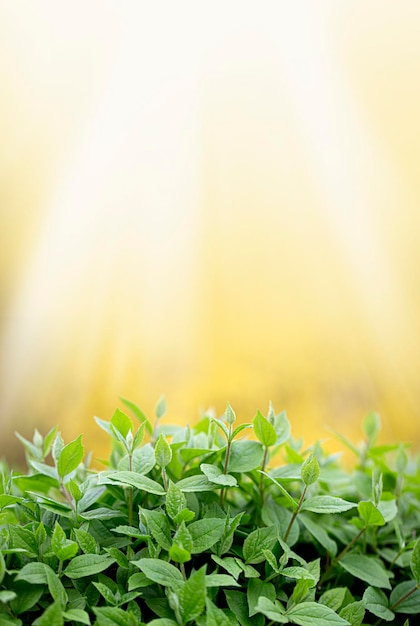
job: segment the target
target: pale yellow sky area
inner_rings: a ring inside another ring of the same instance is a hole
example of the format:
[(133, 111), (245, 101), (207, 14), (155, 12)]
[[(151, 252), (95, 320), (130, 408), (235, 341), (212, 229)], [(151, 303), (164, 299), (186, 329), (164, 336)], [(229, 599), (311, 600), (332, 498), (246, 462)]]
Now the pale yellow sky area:
[(420, 179), (417, 172), (420, 159), (420, 4), (416, 1), (274, 1), (174, 2), (112, 1), (69, 2), (4, 0), (0, 4), (0, 384), (0, 417), (4, 435), (0, 456), (10, 449), (9, 437), (16, 428), (24, 433), (58, 423), (68, 439), (83, 429), (89, 445), (99, 441), (92, 415), (108, 418), (123, 395), (151, 411), (161, 392), (167, 394), (169, 421), (193, 422), (201, 409), (213, 406), (220, 414), (229, 400), (242, 420), (249, 420), (270, 401), (287, 412), (295, 430), (308, 443), (326, 435), (326, 424), (359, 438), (361, 420), (369, 410), (378, 410), (384, 423), (384, 440), (405, 439), (420, 443), (420, 289)]

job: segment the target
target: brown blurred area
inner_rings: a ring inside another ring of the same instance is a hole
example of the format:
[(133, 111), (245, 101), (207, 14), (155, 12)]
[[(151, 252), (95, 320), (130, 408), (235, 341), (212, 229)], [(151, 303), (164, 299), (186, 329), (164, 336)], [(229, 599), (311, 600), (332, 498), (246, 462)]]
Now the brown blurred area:
[(228, 400), (241, 420), (248, 421), (271, 400), (277, 410), (286, 409), (296, 436), (303, 436), (307, 444), (330, 437), (326, 425), (359, 440), (361, 419), (371, 410), (379, 411), (383, 422), (382, 441), (406, 440), (420, 447), (420, 215), (419, 210), (420, 108), (420, 4), (414, 1), (322, 2), (212, 3), (212, 7), (190, 2), (76, 2), (69, 5), (42, 0), (36, 3), (6, 1), (0, 5), (0, 455), (13, 462), (23, 459), (14, 430), (29, 438), (35, 426), (42, 432), (57, 423), (67, 441), (84, 432), (86, 447), (101, 457), (108, 443), (93, 421), (94, 414), (109, 420), (122, 395), (138, 403), (150, 416), (161, 392), (167, 396), (169, 422), (192, 423), (210, 405), (221, 415)]

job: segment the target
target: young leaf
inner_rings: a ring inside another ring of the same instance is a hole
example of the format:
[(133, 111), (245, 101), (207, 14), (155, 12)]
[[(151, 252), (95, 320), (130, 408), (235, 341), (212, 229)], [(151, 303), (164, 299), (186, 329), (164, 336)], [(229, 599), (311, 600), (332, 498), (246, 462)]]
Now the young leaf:
[(82, 460), (84, 455), (84, 448), (82, 442), (82, 437), (81, 435), (73, 441), (65, 446), (62, 450), (58, 458), (57, 465), (57, 470), (59, 475), (62, 479), (72, 472), (78, 467)]
[(254, 431), (257, 438), (266, 448), (275, 444), (277, 439), (277, 435), (274, 426), (264, 417), (260, 411), (258, 411), (253, 421)]
[(111, 419), (111, 425), (121, 434), (124, 439), (126, 438), (129, 431), (132, 431), (133, 426), (131, 420), (124, 412), (117, 408), (114, 413)]
[(366, 526), (383, 526), (385, 523), (382, 513), (378, 509), (372, 502), (368, 501), (361, 501), (358, 505), (358, 511), (361, 518), (364, 521)]
[(161, 434), (157, 440), (155, 447), (155, 456), (157, 464), (163, 469), (171, 462), (172, 456), (172, 451), (170, 446), (163, 434)]
[(230, 404), (228, 402), (227, 407), (225, 413), (225, 419), (227, 423), (231, 426), (232, 426), (236, 419), (236, 415)]
[(167, 490), (165, 506), (168, 516), (173, 520), (180, 511), (186, 507), (186, 499), (183, 493), (179, 488), (173, 481), (169, 481), (168, 490)]
[(316, 482), (318, 479), (320, 472), (318, 461), (315, 455), (311, 454), (303, 463), (301, 469), (301, 477), (305, 485), (308, 486)]
[(166, 402), (165, 397), (163, 394), (159, 399), (156, 405), (155, 410), (155, 415), (157, 419), (160, 419), (165, 415), (166, 411)]
[(369, 442), (373, 442), (376, 438), (380, 430), (381, 426), (379, 415), (375, 412), (371, 412), (365, 417), (363, 424), (363, 430)]

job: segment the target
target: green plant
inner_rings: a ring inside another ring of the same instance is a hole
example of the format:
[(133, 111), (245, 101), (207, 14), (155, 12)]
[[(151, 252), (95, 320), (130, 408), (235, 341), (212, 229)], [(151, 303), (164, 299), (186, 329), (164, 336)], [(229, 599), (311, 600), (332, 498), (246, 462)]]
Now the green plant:
[(290, 623), (302, 626), (335, 626), (392, 623), (408, 625), (408, 615), (420, 615), (420, 469), (403, 444), (379, 446), (376, 441), (380, 425), (376, 414), (369, 415), (364, 422), (364, 443), (358, 447), (339, 437), (356, 457), (354, 470), (346, 471), (336, 455), (328, 455), (319, 442), (307, 449), (292, 438), (286, 413), (276, 414), (271, 404), (266, 417), (259, 411), (251, 424), (235, 426), (236, 416), (230, 405), (221, 419), (207, 413), (193, 428), (161, 425), (166, 406), (162, 398), (157, 405), (154, 428), (135, 404), (124, 400), (126, 407), (138, 421), (138, 427), (118, 408), (109, 422), (96, 418), (97, 423), (111, 437), (112, 449), (104, 471), (90, 470), (80, 437), (66, 445), (55, 428), (43, 437), (36, 431), (32, 442), (19, 436), (25, 448), (29, 472), (16, 473), (3, 466), (0, 489), (0, 625), (60, 626), (65, 623), (104, 626), (185, 626), (191, 624), (202, 626), (259, 626)]

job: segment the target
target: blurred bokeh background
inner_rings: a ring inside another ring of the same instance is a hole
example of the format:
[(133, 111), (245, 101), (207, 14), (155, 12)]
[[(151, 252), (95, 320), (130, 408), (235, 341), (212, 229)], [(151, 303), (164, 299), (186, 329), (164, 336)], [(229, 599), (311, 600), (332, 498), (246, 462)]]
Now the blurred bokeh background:
[(84, 431), (88, 448), (102, 442), (92, 417), (110, 418), (122, 395), (138, 403), (149, 415), (162, 391), (167, 397), (169, 421), (191, 423), (209, 405), (221, 414), (229, 400), (242, 420), (249, 420), (272, 399), (276, 409), (286, 409), (296, 435), (304, 435), (306, 443), (327, 435), (326, 424), (357, 438), (361, 420), (369, 410), (378, 410), (384, 423), (383, 440), (405, 439), (420, 444), (420, 3), (416, 0), (314, 0), (112, 1), (0, 0), (0, 454), (15, 459), (14, 430), (30, 436), (35, 425), (42, 431), (57, 423), (67, 440)]

